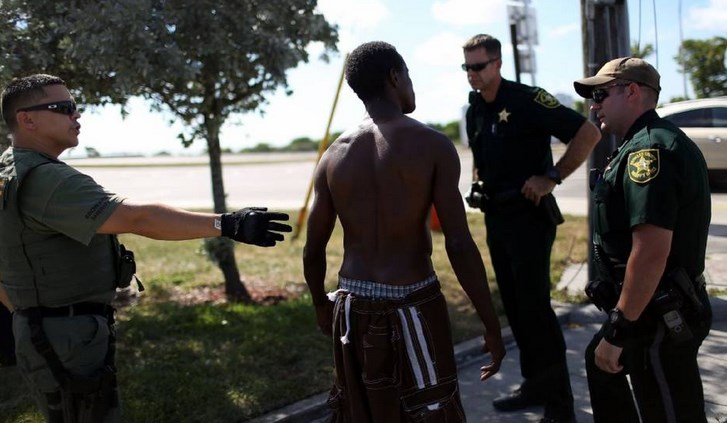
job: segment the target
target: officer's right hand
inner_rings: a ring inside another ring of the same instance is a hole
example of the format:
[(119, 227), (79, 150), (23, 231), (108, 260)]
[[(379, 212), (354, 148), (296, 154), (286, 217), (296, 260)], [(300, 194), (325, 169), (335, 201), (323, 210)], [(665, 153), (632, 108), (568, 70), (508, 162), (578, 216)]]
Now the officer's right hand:
[(615, 374), (620, 372), (623, 370), (623, 366), (620, 362), (620, 357), (624, 348), (616, 346), (603, 339), (602, 338), (595, 350), (595, 364), (604, 372)]
[(483, 347), (483, 352), (492, 354), (492, 361), (488, 364), (480, 368), (480, 380), (483, 381), (497, 373), (505, 356), (506, 352), (500, 332), (493, 332), (487, 331), (484, 336), (485, 343)]
[(521, 192), (525, 198), (533, 202), (537, 206), (539, 205), (541, 198), (550, 193), (551, 193), (556, 185), (556, 183), (547, 177), (540, 175), (533, 175), (524, 182)]
[(221, 216), (221, 235), (243, 243), (267, 247), (274, 246), (276, 242), (284, 240), (284, 235), (278, 232), (292, 232), (292, 227), (286, 224), (283, 224), (273, 221), (278, 220), (288, 221), (289, 215), (285, 213), (273, 212), (267, 212), (267, 208), (257, 207), (244, 208), (233, 213), (226, 213)]

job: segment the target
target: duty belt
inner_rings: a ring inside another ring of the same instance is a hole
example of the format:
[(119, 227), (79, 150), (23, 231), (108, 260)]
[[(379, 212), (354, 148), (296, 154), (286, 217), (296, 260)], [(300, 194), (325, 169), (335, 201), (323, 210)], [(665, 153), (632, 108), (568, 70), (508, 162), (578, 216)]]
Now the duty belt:
[(45, 318), (54, 317), (69, 317), (81, 315), (94, 315), (107, 316), (112, 313), (113, 308), (109, 305), (101, 303), (82, 302), (60, 307), (46, 307), (40, 306), (17, 310), (15, 311), (19, 314), (28, 317), (34, 313), (39, 313), (41, 317)]

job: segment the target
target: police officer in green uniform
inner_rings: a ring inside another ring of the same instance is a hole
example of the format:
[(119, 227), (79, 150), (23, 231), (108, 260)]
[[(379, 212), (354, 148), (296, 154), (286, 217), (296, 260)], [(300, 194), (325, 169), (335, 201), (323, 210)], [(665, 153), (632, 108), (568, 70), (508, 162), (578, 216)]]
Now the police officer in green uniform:
[[(593, 76), (573, 83), (579, 95), (593, 100), (592, 106), (603, 130), (614, 134), (623, 140), (593, 189), (594, 255), (598, 278), (588, 284), (587, 292), (596, 305), (608, 313), (608, 318), (586, 350), (586, 368), (595, 422), (706, 422), (702, 385), (697, 362), (697, 352), (711, 325), (711, 310), (703, 276), (708, 229), (710, 222), (710, 194), (705, 160), (696, 145), (681, 130), (655, 113), (660, 89), (660, 76), (654, 68), (642, 59), (626, 57), (609, 61)], [(625, 375), (630, 375), (634, 401)]]
[[(474, 161), (473, 189), (468, 196), (470, 206), (484, 210), (488, 245), (500, 293), (508, 320), (520, 352), (520, 366), (524, 382), (515, 392), (495, 400), (492, 405), (499, 411), (513, 411), (539, 404), (545, 404), (544, 422), (569, 422), (574, 420), (573, 400), (565, 356), (565, 344), (561, 329), (550, 303), (550, 254), (557, 227), (562, 219), (551, 190), (581, 165), (600, 138), (599, 130), (578, 113), (562, 105), (545, 90), (505, 80), (501, 76), (501, 43), (492, 36), (480, 34), (469, 39), (463, 46), (465, 62), (462, 66), (474, 91), (470, 95), (466, 117), (467, 131)], [(561, 159), (554, 166), (551, 148), (551, 135), (568, 144)]]
[(261, 246), (274, 246), (291, 227), (273, 220), (287, 220), (287, 214), (266, 212), (263, 208), (250, 208), (227, 214), (195, 213), (156, 204), (133, 204), (99, 186), (93, 179), (57, 159), (63, 151), (78, 144), (80, 114), (63, 80), (51, 75), (38, 74), (12, 80), (2, 93), (2, 116), (12, 135), (12, 145), (0, 157), (0, 300), (14, 311), (13, 327), (18, 368), (30, 386), (47, 421), (88, 423), (120, 421), (114, 359), (113, 309), (109, 306), (117, 286), (128, 285), (134, 272), (133, 257), (119, 244), (115, 233), (133, 233), (156, 239), (176, 240), (222, 236)]

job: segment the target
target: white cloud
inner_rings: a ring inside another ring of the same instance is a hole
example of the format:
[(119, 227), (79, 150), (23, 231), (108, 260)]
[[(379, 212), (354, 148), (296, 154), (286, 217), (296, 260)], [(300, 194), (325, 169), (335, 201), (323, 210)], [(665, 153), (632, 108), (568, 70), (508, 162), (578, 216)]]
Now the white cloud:
[(467, 98), (470, 88), (464, 72), (457, 70), (451, 70), (434, 75), (431, 79), (422, 80), (419, 84), (419, 78), (414, 74), (414, 87), (417, 107), (412, 117), (423, 122), (446, 123), (460, 118), (461, 109), (467, 102)]
[(435, 0), (432, 6), (432, 13), (435, 19), (448, 24), (460, 26), (486, 24), (490, 24), (507, 18), (505, 6), (505, 0)]
[(422, 64), (432, 66), (448, 66), (454, 68), (458, 67), (463, 59), (463, 55), (461, 46), (467, 39), (450, 32), (440, 32), (426, 40), (415, 48), (414, 55), (414, 59)]
[(581, 25), (578, 21), (573, 23), (559, 26), (548, 29), (547, 33), (550, 37), (555, 38), (559, 38), (577, 33), (581, 30)]
[(710, 30), (723, 31), (725, 22), (727, 21), (727, 0), (710, 0), (708, 5), (704, 7), (693, 7), (689, 9), (688, 16), (686, 20), (688, 26), (693, 29), (698, 30)]
[(319, 11), (324, 14), (327, 21), (337, 24), (342, 28), (355, 29), (368, 29), (376, 26), (388, 17), (391, 13), (382, 0), (319, 0), (318, 5)]
[(385, 0), (319, 0), (318, 9), (330, 23), (338, 25), (339, 36), (338, 49), (342, 52), (350, 51), (363, 42), (370, 41), (369, 36), (373, 29), (389, 18), (391, 13), (385, 4)]

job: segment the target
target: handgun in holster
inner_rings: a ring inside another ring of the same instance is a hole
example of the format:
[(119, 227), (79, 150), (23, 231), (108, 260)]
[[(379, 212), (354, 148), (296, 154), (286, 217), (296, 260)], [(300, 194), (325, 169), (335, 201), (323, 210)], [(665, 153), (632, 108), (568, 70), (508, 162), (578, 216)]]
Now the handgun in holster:
[(552, 224), (557, 225), (564, 223), (564, 219), (553, 194), (549, 193), (540, 199), (540, 207), (543, 211), (546, 217)]
[(588, 282), (585, 289), (586, 294), (594, 305), (601, 311), (608, 312), (613, 309), (616, 305), (620, 296), (623, 280), (616, 277), (616, 273), (613, 267), (601, 246), (593, 243), (592, 256), (597, 278)]
[(470, 189), (465, 196), (465, 200), (471, 208), (477, 208), (483, 211), (483, 212), (487, 212), (488, 201), (488, 197), (485, 191), (484, 183), (481, 181), (473, 181)]

